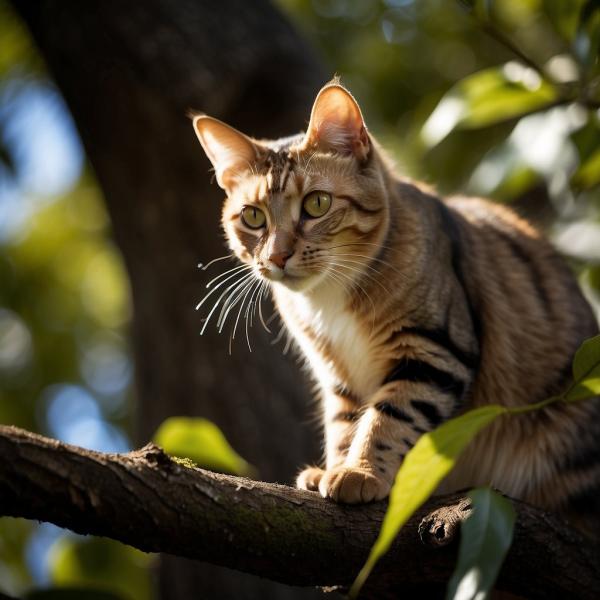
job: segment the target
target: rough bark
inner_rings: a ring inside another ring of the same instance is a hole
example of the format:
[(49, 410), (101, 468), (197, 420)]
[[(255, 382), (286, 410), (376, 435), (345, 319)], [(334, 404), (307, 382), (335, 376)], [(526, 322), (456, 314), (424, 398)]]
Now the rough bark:
[[(166, 552), (193, 559), (205, 560), (293, 585), (346, 589), (362, 565), (376, 537), (385, 509), (385, 503), (347, 507), (321, 499), (317, 494), (241, 478), (217, 474), (176, 463), (154, 444), (124, 455), (104, 454), (81, 449), (12, 427), (0, 426), (0, 514), (49, 521), (77, 532), (110, 537), (148, 552)], [(600, 566), (598, 551), (560, 519), (520, 502), (514, 502), (518, 513), (514, 541), (497, 584), (499, 589), (528, 598), (572, 598), (595, 599), (600, 597)], [(364, 590), (364, 598), (410, 597), (410, 590), (418, 591), (419, 597), (436, 597), (442, 593), (454, 566), (456, 526), (470, 506), (459, 494), (433, 499), (410, 520), (374, 572)]]
[[(262, 477), (289, 479), (300, 462), (315, 449), (298, 430), (308, 404), (297, 368), (281, 358), (281, 348), (271, 348), (267, 340), (256, 335), (252, 356), (241, 339), (229, 357), (226, 336), (219, 336), (213, 326), (200, 339), (201, 315), (193, 309), (204, 293), (208, 274), (198, 271), (197, 264), (226, 253), (220, 228), (220, 211), (224, 194), (212, 180), (209, 164), (198, 143), (187, 114), (191, 108), (214, 115), (251, 134), (275, 137), (302, 129), (315, 94), (323, 79), (310, 51), (278, 13), (265, 1), (224, 0), (215, 2), (152, 0), (121, 2), (114, 0), (46, 0), (14, 3), (29, 26), (73, 114), (89, 158), (103, 190), (115, 235), (130, 276), (134, 308), (133, 330), (139, 398), (139, 436), (147, 440), (161, 421), (175, 413), (202, 414), (216, 421), (245, 457), (260, 468)], [(287, 451), (282, 453), (282, 437)]]
[[(303, 129), (315, 93), (327, 77), (313, 53), (277, 10), (265, 0), (196, 0), (137, 0), (122, 2), (115, 0), (14, 0), (14, 5), (30, 29), (72, 113), (90, 161), (104, 193), (116, 237), (130, 277), (134, 311), (132, 338), (135, 356), (138, 397), (137, 418), (138, 440), (147, 440), (164, 419), (175, 414), (202, 415), (217, 423), (239, 453), (257, 467), (263, 480), (290, 481), (300, 466), (318, 457), (319, 436), (311, 433), (312, 405), (296, 365), (281, 356), (281, 346), (271, 347), (269, 337), (254, 330), (251, 356), (240, 338), (229, 357), (226, 336), (218, 337), (213, 327), (200, 339), (201, 315), (193, 311), (210, 273), (219, 273), (219, 267), (201, 274), (195, 265), (226, 253), (218, 223), (223, 194), (211, 180), (210, 167), (194, 135), (187, 113), (191, 108), (220, 118), (253, 135), (277, 138)], [(161, 597), (175, 600), (186, 599), (201, 588), (205, 598), (293, 597), (288, 591), (280, 595), (228, 573), (219, 579), (215, 572), (166, 559)]]

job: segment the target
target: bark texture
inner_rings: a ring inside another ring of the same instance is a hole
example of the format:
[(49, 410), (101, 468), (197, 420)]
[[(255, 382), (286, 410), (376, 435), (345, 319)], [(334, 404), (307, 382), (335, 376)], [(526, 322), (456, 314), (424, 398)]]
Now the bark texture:
[[(182, 466), (153, 444), (125, 455), (104, 454), (78, 448), (12, 427), (0, 427), (0, 515), (45, 520), (78, 532), (110, 537), (148, 552), (166, 552), (193, 559), (205, 560), (293, 585), (346, 589), (362, 566), (376, 537), (385, 509), (385, 502), (350, 507), (323, 500), (318, 494)], [(571, 598), (595, 599), (600, 597), (600, 558), (596, 549), (558, 518), (519, 502), (514, 502), (518, 513), (514, 541), (497, 584), (499, 589), (530, 599)], [(364, 587), (364, 598), (387, 598), (410, 597), (413, 590), (420, 597), (441, 597), (456, 559), (456, 525), (470, 508), (460, 494), (433, 499), (410, 520)]]
[[(226, 121), (252, 135), (274, 138), (304, 129), (316, 91), (328, 78), (311, 50), (277, 10), (267, 0), (177, 0), (85, 0), (14, 0), (13, 4), (27, 23), (74, 117), (90, 161), (104, 193), (116, 237), (129, 274), (134, 308), (133, 333), (138, 395), (137, 420), (138, 440), (148, 440), (159, 424), (170, 415), (202, 415), (217, 423), (239, 453), (257, 467), (263, 480), (290, 482), (301, 465), (318, 458), (320, 435), (311, 433), (312, 410), (305, 384), (295, 364), (281, 356), (281, 346), (270, 346), (268, 336), (253, 330), (253, 353), (249, 355), (243, 336), (235, 342), (232, 356), (228, 355), (226, 334), (219, 337), (213, 327), (200, 339), (201, 315), (194, 310), (209, 276), (226, 269), (223, 262), (203, 274), (196, 265), (226, 253), (218, 223), (223, 194), (211, 180), (210, 166), (196, 139), (187, 113), (190, 109), (205, 112)], [(291, 590), (277, 592), (259, 581), (252, 584), (230, 572), (219, 578), (215, 572), (165, 558), (162, 581), (162, 598), (175, 600), (188, 599), (200, 588), (206, 598), (298, 598)]]

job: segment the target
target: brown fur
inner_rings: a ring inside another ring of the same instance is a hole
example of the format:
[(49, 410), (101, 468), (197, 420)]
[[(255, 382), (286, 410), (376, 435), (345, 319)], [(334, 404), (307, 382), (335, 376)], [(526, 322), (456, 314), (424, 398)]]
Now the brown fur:
[[(324, 88), (317, 98), (306, 135), (273, 142), (250, 140), (238, 132), (239, 143), (228, 133), (227, 149), (213, 146), (224, 125), (213, 121), (196, 122), (199, 138), (211, 158), (228, 196), (223, 209), (223, 224), (232, 249), (262, 280), (269, 281), (282, 319), (300, 347), (320, 389), (326, 433), (326, 468), (311, 467), (299, 474), (298, 485), (344, 502), (365, 502), (386, 496), (404, 455), (423, 432), (468, 409), (486, 404), (527, 405), (561, 392), (568, 385), (572, 358), (581, 341), (597, 333), (597, 325), (570, 271), (548, 243), (532, 227), (509, 210), (484, 200), (460, 197), (443, 200), (427, 188), (396, 176), (374, 140), (367, 135), (360, 110), (348, 92), (335, 83)], [(443, 485), (444, 491), (489, 483), (511, 495), (554, 510), (577, 513), (580, 521), (598, 512), (600, 485), (600, 404), (595, 400), (573, 405), (557, 404), (535, 413), (498, 421), (474, 441)], [(332, 194), (332, 206), (323, 217), (307, 218), (302, 212), (302, 200), (315, 189)], [(266, 228), (250, 231), (238, 217), (244, 205), (258, 206), (267, 216)], [(273, 256), (291, 255), (281, 269), (273, 267)]]

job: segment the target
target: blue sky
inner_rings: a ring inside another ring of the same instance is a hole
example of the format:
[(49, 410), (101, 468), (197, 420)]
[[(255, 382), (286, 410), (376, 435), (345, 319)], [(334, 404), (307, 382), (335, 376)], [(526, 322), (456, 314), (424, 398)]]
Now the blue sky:
[(0, 89), (0, 116), (2, 140), (16, 163), (16, 178), (9, 174), (4, 166), (0, 167), (0, 242), (11, 239), (18, 235), (32, 211), (71, 189), (80, 177), (84, 162), (83, 150), (73, 122), (63, 100), (54, 87), (45, 81), (15, 77), (5, 81)]

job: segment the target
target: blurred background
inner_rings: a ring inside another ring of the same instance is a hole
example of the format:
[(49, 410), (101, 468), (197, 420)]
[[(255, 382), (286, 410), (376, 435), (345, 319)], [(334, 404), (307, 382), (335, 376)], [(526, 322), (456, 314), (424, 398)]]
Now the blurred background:
[[(359, 100), (369, 128), (394, 157), (401, 173), (430, 182), (444, 194), (461, 192), (486, 196), (511, 205), (543, 229), (570, 262), (587, 297), (600, 315), (600, 7), (591, 0), (506, 0), (475, 3), (450, 0), (278, 0), (276, 6), (316, 51), (329, 74), (338, 74)], [(12, 424), (80, 446), (108, 452), (124, 452), (134, 447), (133, 359), (130, 338), (132, 307), (130, 285), (120, 252), (113, 238), (102, 192), (87, 160), (72, 117), (23, 23), (5, 0), (0, 0), (0, 423)], [(16, 597), (51, 586), (95, 586), (124, 599), (145, 600), (155, 597), (154, 558), (114, 542), (80, 537), (50, 525), (6, 518), (0, 519), (0, 591)]]

